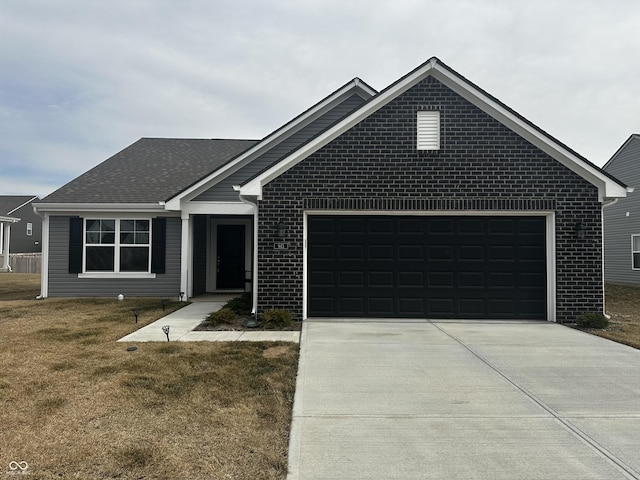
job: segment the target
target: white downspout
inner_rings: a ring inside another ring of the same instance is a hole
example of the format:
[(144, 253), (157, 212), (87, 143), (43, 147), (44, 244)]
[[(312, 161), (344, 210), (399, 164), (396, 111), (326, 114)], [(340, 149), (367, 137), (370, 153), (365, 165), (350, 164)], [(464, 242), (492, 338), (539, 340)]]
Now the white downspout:
[[(252, 281), (252, 315), (257, 316), (258, 298), (258, 208), (257, 199), (255, 202), (242, 195), (238, 195), (241, 201), (249, 205), (253, 206), (254, 210), (253, 244), (253, 258)], [(234, 190), (238, 191), (240, 186), (234, 186)]]

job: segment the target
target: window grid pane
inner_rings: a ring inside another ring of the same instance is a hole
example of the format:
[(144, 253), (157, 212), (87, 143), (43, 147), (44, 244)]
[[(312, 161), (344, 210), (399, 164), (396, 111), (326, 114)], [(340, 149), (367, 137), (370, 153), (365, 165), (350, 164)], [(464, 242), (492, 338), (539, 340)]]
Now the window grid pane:
[(85, 224), (85, 272), (149, 272), (150, 266), (150, 220), (112, 219), (86, 219)]
[(107, 220), (102, 220), (90, 219), (86, 221), (86, 244), (94, 244), (111, 245), (115, 244), (115, 220), (111, 219)]

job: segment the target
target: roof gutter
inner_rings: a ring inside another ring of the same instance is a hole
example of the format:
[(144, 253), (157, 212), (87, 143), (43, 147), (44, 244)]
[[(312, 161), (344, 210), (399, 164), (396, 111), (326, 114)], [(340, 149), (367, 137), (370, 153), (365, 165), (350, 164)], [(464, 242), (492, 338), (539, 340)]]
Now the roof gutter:
[(165, 205), (161, 202), (155, 203), (33, 203), (34, 212), (40, 215), (41, 212), (56, 213), (100, 212), (129, 212), (148, 213), (165, 211)]

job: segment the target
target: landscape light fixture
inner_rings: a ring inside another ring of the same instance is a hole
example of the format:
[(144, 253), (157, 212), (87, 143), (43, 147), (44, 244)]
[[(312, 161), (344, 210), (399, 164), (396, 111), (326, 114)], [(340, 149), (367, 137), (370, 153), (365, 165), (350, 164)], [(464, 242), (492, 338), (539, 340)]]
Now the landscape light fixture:
[(168, 299), (166, 298), (162, 298), (164, 299), (161, 299), (162, 308), (163, 312), (165, 311), (167, 302), (168, 302)]
[(137, 325), (138, 321), (139, 309), (137, 308), (133, 308), (132, 311), (135, 317), (135, 322)]
[(169, 341), (169, 334), (170, 326), (168, 325), (166, 325), (162, 327), (162, 330), (165, 334), (167, 338), (167, 341)]
[(250, 317), (243, 322), (243, 325), (247, 328), (255, 328), (259, 327), (259, 324), (255, 317)]
[(280, 238), (284, 238), (286, 233), (286, 227), (287, 229), (285, 222), (282, 220), (281, 219), (277, 225), (277, 236)]
[(181, 292), (183, 291), (179, 292), (179, 301), (181, 302), (183, 301), (183, 297), (185, 293), (186, 292)]

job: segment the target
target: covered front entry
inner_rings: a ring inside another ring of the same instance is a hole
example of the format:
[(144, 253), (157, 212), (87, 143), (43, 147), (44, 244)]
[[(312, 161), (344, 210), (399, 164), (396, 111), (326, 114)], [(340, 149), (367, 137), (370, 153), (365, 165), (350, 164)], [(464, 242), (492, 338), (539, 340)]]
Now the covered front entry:
[(194, 215), (193, 224), (193, 294), (198, 295), (207, 292), (238, 292), (250, 289), (252, 274), (252, 240), (253, 220), (250, 216)]
[(545, 320), (547, 316), (547, 279), (546, 218), (542, 216), (414, 216), (308, 215), (307, 283), (307, 317), (477, 319), (528, 319)]

